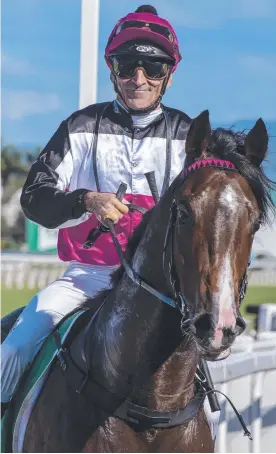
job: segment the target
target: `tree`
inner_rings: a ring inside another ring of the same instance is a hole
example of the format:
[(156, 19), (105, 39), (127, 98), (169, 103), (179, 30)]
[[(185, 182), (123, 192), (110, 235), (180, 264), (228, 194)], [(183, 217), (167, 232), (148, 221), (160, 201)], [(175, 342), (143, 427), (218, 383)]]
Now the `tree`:
[(4, 188), (7, 184), (9, 180), (12, 175), (21, 176), (26, 176), (32, 163), (36, 158), (40, 152), (40, 148), (38, 146), (33, 150), (21, 150), (12, 145), (2, 145), (1, 156), (1, 172), (2, 184)]
[[(3, 207), (10, 202), (11, 198), (23, 185), (31, 165), (37, 157), (41, 149), (37, 148), (33, 150), (23, 150), (11, 145), (2, 145), (1, 156), (1, 174), (3, 191), (2, 192), (2, 205)], [(4, 215), (1, 216), (2, 234), (1, 248), (12, 248), (16, 249), (24, 243), (25, 231), (25, 216), (18, 205), (19, 214), (14, 225), (9, 225)]]
[(18, 149), (11, 145), (7, 145), (2, 147), (1, 154), (1, 172), (2, 184), (4, 188), (7, 184), (11, 175), (14, 174), (18, 175), (22, 175), (26, 174), (26, 166), (22, 162), (22, 155)]

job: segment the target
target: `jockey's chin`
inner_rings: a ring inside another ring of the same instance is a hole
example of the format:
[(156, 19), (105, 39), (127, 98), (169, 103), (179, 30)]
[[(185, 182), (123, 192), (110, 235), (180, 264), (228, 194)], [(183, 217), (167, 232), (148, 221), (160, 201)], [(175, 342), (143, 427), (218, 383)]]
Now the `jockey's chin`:
[[(136, 89), (138, 90), (125, 90), (124, 95), (124, 104), (125, 104), (127, 108), (139, 111), (139, 110), (143, 111), (154, 105), (157, 100), (159, 96), (154, 93), (151, 92), (146, 90), (140, 90)], [(121, 102), (120, 98), (119, 99)]]
[(136, 72), (134, 77), (130, 78), (124, 78), (116, 77), (117, 86), (119, 90), (117, 91), (120, 93), (118, 97), (120, 102), (122, 102), (128, 108), (135, 110), (142, 111), (154, 105), (160, 96), (162, 88), (164, 81), (160, 80), (150, 79), (145, 76), (144, 72), (139, 69)]

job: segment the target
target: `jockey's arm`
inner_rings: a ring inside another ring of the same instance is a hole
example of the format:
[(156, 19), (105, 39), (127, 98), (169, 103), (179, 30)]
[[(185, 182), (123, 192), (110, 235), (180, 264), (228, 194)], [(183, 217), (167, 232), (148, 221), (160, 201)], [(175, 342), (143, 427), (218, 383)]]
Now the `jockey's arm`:
[(63, 121), (58, 129), (40, 154), (38, 158), (32, 165), (23, 188), (21, 198), (21, 206), (27, 218), (47, 228), (58, 228), (71, 227), (86, 221), (92, 212), (102, 223), (107, 218), (111, 219), (116, 223), (128, 210), (127, 206), (116, 199), (115, 194), (109, 193), (101, 193), (90, 191), (86, 189), (77, 189), (73, 191), (68, 191), (73, 170), (75, 164), (72, 154), (70, 140), (67, 123)]
[[(86, 212), (85, 204), (79, 203), (88, 191), (87, 189), (77, 189), (71, 192), (67, 190), (69, 186), (73, 170), (73, 160), (67, 123), (63, 121), (60, 126), (32, 165), (23, 188), (20, 202), (25, 215), (31, 220), (47, 228), (55, 228), (60, 227), (69, 220), (78, 220), (83, 223), (87, 215)], [(78, 224), (78, 221), (73, 224)]]

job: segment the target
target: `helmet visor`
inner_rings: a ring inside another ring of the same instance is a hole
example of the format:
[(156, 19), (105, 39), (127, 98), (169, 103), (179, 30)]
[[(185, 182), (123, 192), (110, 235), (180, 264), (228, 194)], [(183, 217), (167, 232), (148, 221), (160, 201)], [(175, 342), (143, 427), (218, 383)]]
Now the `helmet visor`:
[(134, 77), (136, 70), (139, 68), (143, 69), (144, 73), (147, 78), (152, 79), (160, 80), (165, 78), (168, 74), (172, 67), (168, 62), (164, 62), (151, 59), (143, 58), (129, 58), (121, 57), (117, 56), (110, 59), (112, 64), (112, 70), (118, 77), (123, 78), (130, 78)]

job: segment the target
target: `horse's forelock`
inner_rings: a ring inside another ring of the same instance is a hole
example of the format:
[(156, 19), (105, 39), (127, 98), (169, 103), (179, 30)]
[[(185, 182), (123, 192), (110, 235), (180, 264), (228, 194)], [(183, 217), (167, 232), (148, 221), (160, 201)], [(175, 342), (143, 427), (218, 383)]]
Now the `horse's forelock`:
[(263, 172), (262, 166), (258, 167), (251, 163), (245, 156), (245, 143), (246, 133), (243, 131), (236, 132), (232, 129), (217, 128), (212, 132), (211, 141), (207, 149), (208, 156), (229, 160), (233, 163), (239, 172), (247, 181), (250, 186), (257, 201), (263, 223), (267, 223), (270, 210), (275, 213), (275, 208), (272, 198), (272, 192), (276, 190), (276, 183), (270, 180)]
[(225, 156), (227, 154), (237, 153), (245, 156), (244, 146), (246, 135), (244, 131), (235, 132), (231, 129), (218, 128), (212, 131), (211, 142), (206, 150), (213, 155), (221, 155)]

